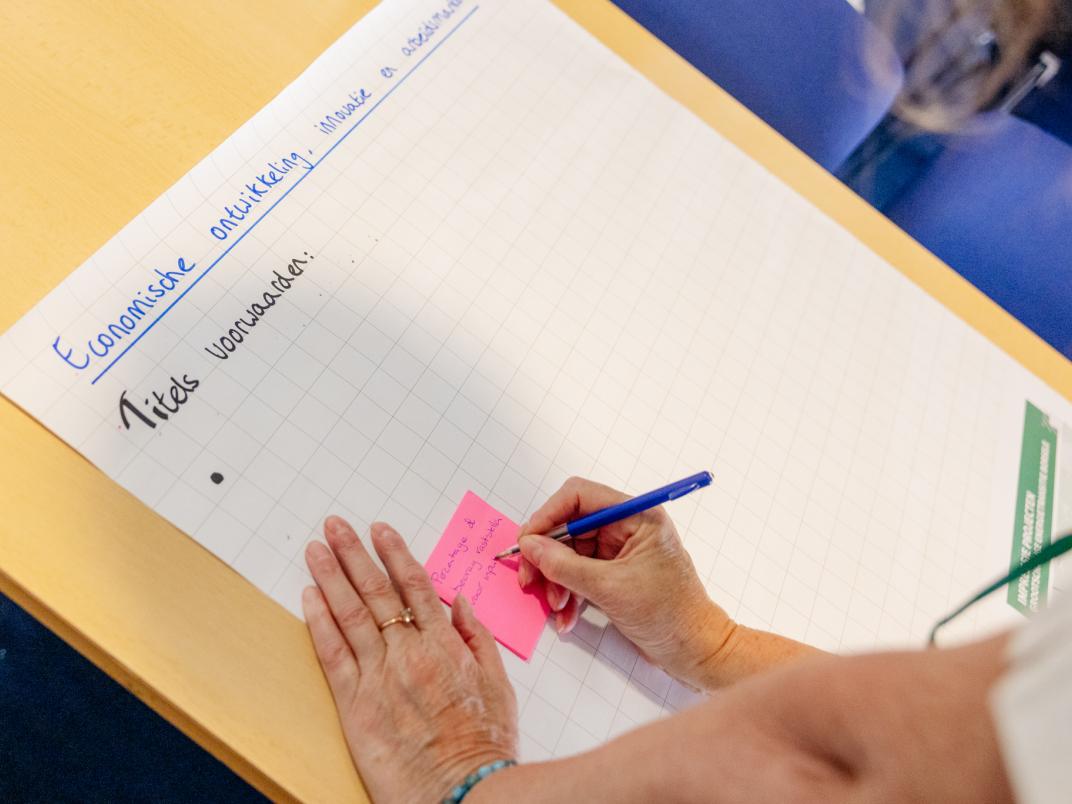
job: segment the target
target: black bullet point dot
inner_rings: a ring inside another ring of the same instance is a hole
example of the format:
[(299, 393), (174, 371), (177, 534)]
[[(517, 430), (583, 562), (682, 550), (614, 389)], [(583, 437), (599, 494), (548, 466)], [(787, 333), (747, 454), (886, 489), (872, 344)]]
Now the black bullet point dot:
[(221, 484), (224, 478), (222, 474), (218, 472), (213, 472), (210, 476), (210, 480), (215, 484)]

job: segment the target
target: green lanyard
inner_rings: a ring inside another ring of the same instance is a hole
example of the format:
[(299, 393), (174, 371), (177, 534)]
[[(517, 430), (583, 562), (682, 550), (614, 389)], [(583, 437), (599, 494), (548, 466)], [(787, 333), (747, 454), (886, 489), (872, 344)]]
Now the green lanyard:
[(990, 584), (965, 602), (952, 612), (938, 621), (931, 629), (928, 639), (928, 645), (933, 646), (935, 642), (937, 631), (968, 608), (988, 595), (1006, 585), (1068, 551), (1072, 549), (1072, 534), (1068, 534), (1056, 540)]

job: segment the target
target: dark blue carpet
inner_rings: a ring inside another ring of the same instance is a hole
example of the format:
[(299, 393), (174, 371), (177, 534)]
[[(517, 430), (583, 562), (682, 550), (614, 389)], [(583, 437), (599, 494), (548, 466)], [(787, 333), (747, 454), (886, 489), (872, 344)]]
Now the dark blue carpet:
[(9, 600), (0, 595), (0, 802), (187, 802), (193, 800), (240, 802), (266, 801), (257, 792)]

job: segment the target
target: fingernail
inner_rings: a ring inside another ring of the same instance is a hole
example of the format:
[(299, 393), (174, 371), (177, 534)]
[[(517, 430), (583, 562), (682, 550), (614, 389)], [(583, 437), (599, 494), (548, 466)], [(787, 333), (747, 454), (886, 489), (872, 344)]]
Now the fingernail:
[(321, 542), (317, 540), (311, 540), (307, 546), (307, 555), (312, 558), (316, 559), (324, 557), (328, 554), (328, 548)]
[(561, 634), (565, 632), (568, 624), (567, 618), (564, 612), (559, 611), (555, 613), (555, 624), (554, 626), (557, 633)]
[(527, 520), (520, 525), (519, 530), (519, 537), (526, 534), (528, 530), (529, 526), (529, 521)]
[(525, 589), (533, 582), (531, 566), (527, 561), (522, 561), (518, 569), (518, 581), (520, 588)]
[(324, 525), (326, 531), (332, 534), (337, 534), (344, 530), (345, 526), (344, 520), (341, 517), (334, 515), (326, 517)]
[(568, 599), (568, 595), (563, 588), (556, 586), (549, 586), (547, 597), (553, 611), (560, 612), (564, 607)]
[(518, 541), (524, 556), (535, 565), (539, 567), (539, 560), (543, 550), (543, 546), (538, 539), (533, 536), (524, 536)]
[(317, 589), (315, 586), (308, 586), (303, 589), (302, 596), (303, 603), (309, 604), (315, 601)]
[(383, 522), (376, 522), (373, 527), (374, 532), (378, 531), (380, 538), (393, 539), (400, 538), (400, 534), (388, 524)]

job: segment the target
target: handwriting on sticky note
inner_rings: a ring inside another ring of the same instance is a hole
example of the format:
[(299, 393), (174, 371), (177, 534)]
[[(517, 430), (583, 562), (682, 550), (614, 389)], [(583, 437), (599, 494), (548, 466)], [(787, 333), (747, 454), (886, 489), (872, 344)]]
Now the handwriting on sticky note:
[(531, 656), (550, 610), (542, 591), (530, 592), (521, 590), (517, 582), (518, 557), (496, 562), (495, 555), (516, 543), (519, 527), (475, 494), (467, 491), (425, 566), (441, 599), (450, 605), (459, 593), (469, 600), (477, 617), (492, 633), (499, 642), (526, 660)]

